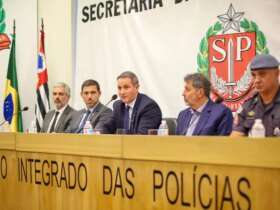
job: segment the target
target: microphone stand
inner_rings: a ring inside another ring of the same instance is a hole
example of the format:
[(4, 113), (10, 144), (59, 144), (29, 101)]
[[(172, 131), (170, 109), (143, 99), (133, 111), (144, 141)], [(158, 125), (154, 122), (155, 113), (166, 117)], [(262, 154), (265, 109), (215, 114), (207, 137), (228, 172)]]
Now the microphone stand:
[[(14, 116), (28, 110), (29, 109), (27, 106), (25, 107), (21, 110), (15, 113), (13, 113), (13, 114), (10, 118), (9, 120), (13, 118), (13, 116)], [(9, 121), (5, 119), (0, 123), (0, 127), (2, 127), (2, 125), (3, 125), (7, 122)]]

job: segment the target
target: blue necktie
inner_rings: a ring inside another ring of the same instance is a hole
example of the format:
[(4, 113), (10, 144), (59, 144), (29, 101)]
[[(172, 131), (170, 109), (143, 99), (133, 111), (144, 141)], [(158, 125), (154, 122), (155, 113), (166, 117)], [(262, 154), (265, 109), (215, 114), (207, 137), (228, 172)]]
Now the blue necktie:
[(123, 128), (128, 130), (129, 128), (129, 111), (130, 107), (128, 106), (126, 106), (124, 112), (124, 113)]
[(89, 110), (87, 110), (85, 117), (84, 117), (82, 122), (81, 123), (79, 127), (79, 132), (77, 133), (81, 133), (85, 125), (85, 124), (89, 117), (91, 113), (91, 111)]

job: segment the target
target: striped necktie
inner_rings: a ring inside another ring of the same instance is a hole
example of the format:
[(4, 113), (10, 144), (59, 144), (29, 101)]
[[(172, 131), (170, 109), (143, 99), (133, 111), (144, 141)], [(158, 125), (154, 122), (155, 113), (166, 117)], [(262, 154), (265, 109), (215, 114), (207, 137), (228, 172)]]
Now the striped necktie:
[(198, 112), (194, 110), (192, 113), (192, 116), (190, 121), (188, 125), (187, 131), (186, 132), (186, 136), (192, 136), (197, 124), (198, 120), (200, 116), (200, 112)]

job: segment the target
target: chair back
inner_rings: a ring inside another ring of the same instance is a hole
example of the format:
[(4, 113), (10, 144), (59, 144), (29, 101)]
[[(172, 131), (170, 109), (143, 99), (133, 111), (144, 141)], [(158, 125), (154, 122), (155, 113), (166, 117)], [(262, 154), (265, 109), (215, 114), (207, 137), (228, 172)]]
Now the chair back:
[(169, 131), (169, 135), (175, 135), (177, 123), (176, 118), (163, 118), (163, 120), (165, 120), (167, 124)]

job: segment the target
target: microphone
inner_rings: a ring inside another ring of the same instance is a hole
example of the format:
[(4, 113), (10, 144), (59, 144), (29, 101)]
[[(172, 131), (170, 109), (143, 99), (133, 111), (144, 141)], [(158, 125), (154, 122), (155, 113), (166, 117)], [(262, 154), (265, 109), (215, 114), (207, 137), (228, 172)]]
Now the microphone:
[(225, 100), (220, 96), (218, 96), (215, 101), (215, 103), (217, 103), (218, 104), (223, 102)]
[[(18, 112), (19, 113), (24, 111), (28, 111), (29, 107), (27, 106), (26, 105), (23, 109)], [(16, 114), (16, 113), (15, 112), (15, 114)]]
[(115, 95), (112, 95), (111, 99), (104, 105), (106, 106), (112, 102), (112, 101), (116, 100), (118, 96), (116, 95), (118, 94), (113, 94)]
[(27, 106), (26, 106), (24, 107), (20, 110), (17, 112), (13, 113), (9, 119), (7, 121), (6, 119), (4, 120), (0, 123), (0, 127), (6, 122), (11, 119), (14, 118), (12, 117), (22, 112), (27, 111), (28, 111), (29, 107)]
[(104, 107), (101, 108), (97, 114), (96, 116), (95, 114), (95, 118), (97, 118), (106, 110), (107, 106), (108, 105), (113, 101), (117, 99), (118, 96), (115, 94), (113, 95), (112, 95), (111, 99), (106, 103)]
[(213, 95), (217, 97), (216, 98), (214, 102), (218, 104), (223, 102), (224, 100), (221, 95), (217, 93), (217, 92), (212, 90)]

